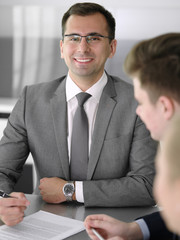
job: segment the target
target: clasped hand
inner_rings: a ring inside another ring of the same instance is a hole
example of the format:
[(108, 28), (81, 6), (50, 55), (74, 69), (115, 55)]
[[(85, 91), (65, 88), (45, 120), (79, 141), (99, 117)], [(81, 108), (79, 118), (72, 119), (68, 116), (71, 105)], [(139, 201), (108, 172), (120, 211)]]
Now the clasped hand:
[(14, 193), (16, 192), (12, 193), (9, 195), (13, 197), (11, 198), (1, 198), (0, 201), (0, 218), (5, 224), (9, 226), (13, 226), (19, 223), (23, 220), (24, 214), (24, 212), (26, 209), (30, 204), (30, 202), (28, 201), (23, 193)]
[(63, 190), (62, 190), (65, 183), (67, 183), (68, 182), (60, 178), (56, 177), (51, 177), (53, 178), (42, 178), (40, 181), (39, 190), (40, 188), (40, 193), (42, 197), (43, 200), (49, 203), (60, 203), (66, 201), (66, 199), (63, 193)]

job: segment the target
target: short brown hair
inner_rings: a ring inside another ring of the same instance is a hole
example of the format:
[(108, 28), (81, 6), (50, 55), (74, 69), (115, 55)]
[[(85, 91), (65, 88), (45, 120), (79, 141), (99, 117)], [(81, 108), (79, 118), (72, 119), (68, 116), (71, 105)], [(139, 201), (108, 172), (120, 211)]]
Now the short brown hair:
[(64, 15), (62, 19), (62, 38), (64, 38), (65, 29), (68, 18), (72, 15), (85, 16), (92, 15), (96, 13), (101, 13), (106, 19), (108, 27), (108, 33), (111, 40), (115, 38), (115, 20), (111, 13), (108, 11), (102, 6), (95, 3), (85, 2), (83, 3), (79, 3), (72, 5), (69, 9)]
[(142, 87), (146, 89), (152, 102), (156, 102), (160, 95), (165, 95), (169, 97), (173, 98), (180, 103), (180, 33), (167, 33), (154, 38), (140, 42), (134, 46), (127, 56), (124, 63), (124, 69), (126, 73), (132, 77), (138, 77)]

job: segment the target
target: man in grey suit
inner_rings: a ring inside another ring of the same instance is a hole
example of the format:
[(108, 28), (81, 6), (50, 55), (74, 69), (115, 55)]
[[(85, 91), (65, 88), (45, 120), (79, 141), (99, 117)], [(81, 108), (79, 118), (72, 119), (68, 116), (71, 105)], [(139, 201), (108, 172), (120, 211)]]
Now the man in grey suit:
[[(40, 190), (43, 200), (50, 203), (60, 203), (64, 201), (76, 200), (83, 203), (87, 206), (105, 206), (109, 207), (124, 206), (141, 206), (154, 204), (152, 189), (154, 174), (154, 160), (157, 144), (151, 138), (149, 132), (136, 113), (137, 104), (133, 96), (133, 87), (119, 78), (108, 75), (104, 70), (105, 63), (108, 58), (112, 58), (116, 51), (115, 28), (115, 21), (111, 14), (100, 5), (92, 3), (80, 3), (72, 6), (64, 15), (62, 21), (62, 41), (60, 42), (61, 54), (69, 68), (68, 75), (53, 81), (26, 87), (25, 88), (10, 117), (0, 145), (0, 186), (4, 191), (11, 192), (21, 173), (29, 152), (32, 154), (36, 168), (38, 181), (36, 191)], [(69, 167), (71, 163), (71, 140), (73, 124), (73, 118), (78, 105), (76, 95), (81, 92), (86, 92), (92, 96), (84, 103), (84, 109), (87, 115), (89, 126), (89, 155), (86, 178), (79, 180), (71, 178)], [(25, 207), (29, 204), (23, 193), (10, 193), (17, 198), (0, 200), (0, 211), (1, 219), (8, 225), (14, 225), (22, 221)]]

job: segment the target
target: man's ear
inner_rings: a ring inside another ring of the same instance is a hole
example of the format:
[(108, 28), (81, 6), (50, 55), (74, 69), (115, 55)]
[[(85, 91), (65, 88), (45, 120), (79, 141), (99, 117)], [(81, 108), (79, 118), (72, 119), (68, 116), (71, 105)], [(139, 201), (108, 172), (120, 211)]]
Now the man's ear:
[(60, 40), (60, 53), (62, 60), (64, 58), (63, 53), (63, 42), (64, 41)]
[(166, 120), (168, 120), (172, 118), (174, 114), (175, 108), (174, 101), (170, 98), (166, 96), (160, 96), (158, 100), (159, 101), (162, 112), (163, 113)]
[(113, 39), (110, 44), (111, 45), (110, 48), (111, 46), (110, 51), (109, 58), (111, 58), (115, 55), (117, 44), (117, 40), (115, 39)]

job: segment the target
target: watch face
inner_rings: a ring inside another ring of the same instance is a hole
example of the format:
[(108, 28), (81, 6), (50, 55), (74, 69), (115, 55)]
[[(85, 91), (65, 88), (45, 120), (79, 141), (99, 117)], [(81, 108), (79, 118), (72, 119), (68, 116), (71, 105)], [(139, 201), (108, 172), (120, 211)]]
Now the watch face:
[(69, 184), (67, 184), (66, 186), (65, 184), (64, 191), (65, 195), (72, 195), (74, 193), (74, 189), (73, 185)]

